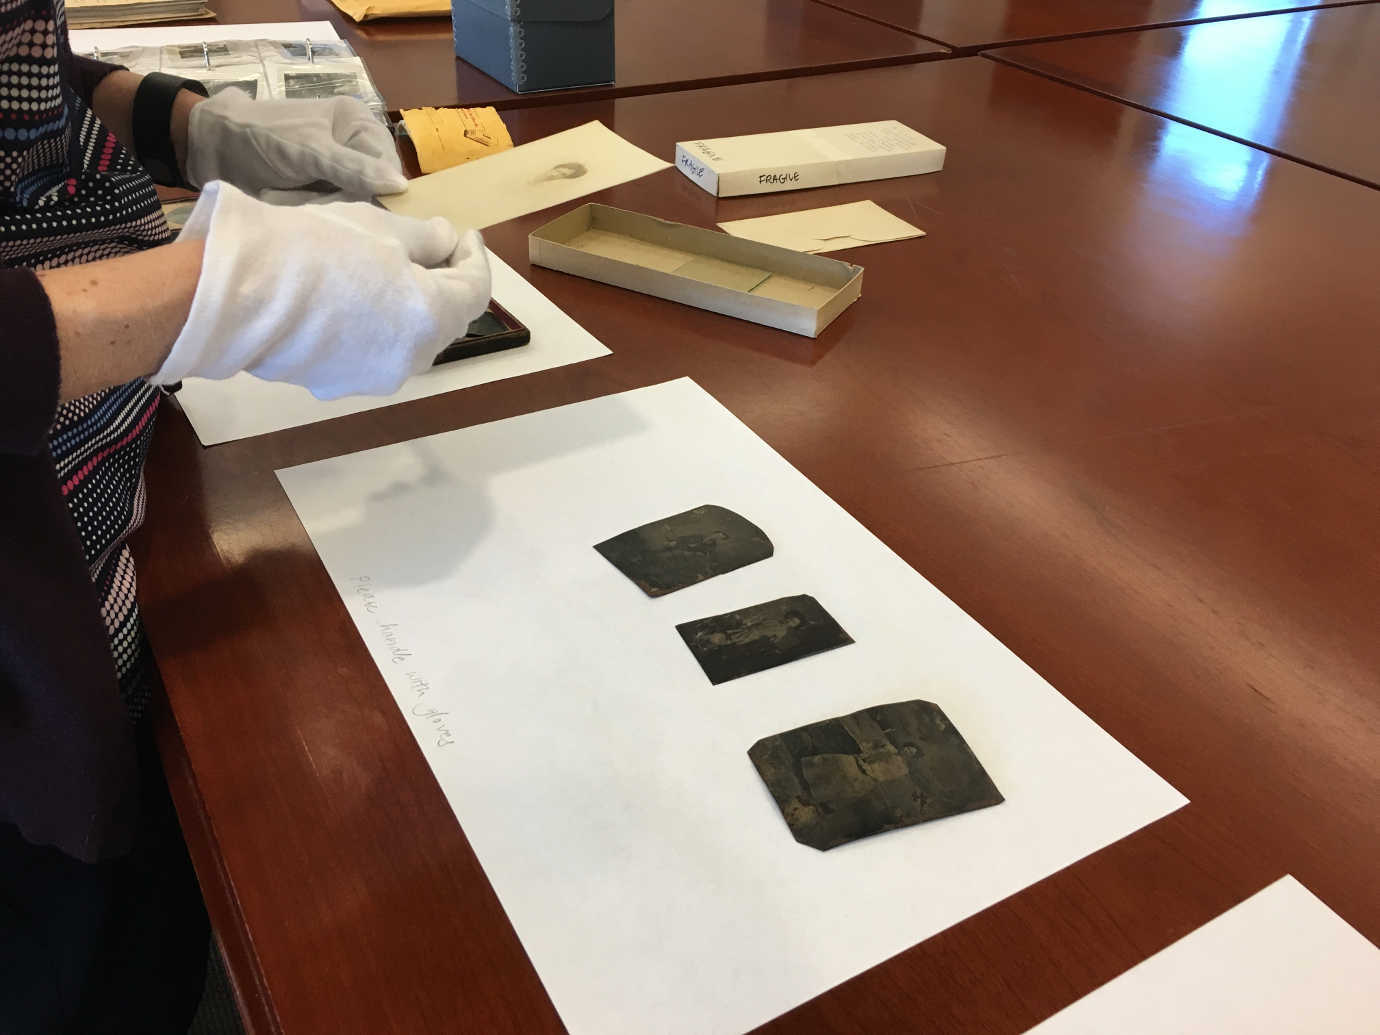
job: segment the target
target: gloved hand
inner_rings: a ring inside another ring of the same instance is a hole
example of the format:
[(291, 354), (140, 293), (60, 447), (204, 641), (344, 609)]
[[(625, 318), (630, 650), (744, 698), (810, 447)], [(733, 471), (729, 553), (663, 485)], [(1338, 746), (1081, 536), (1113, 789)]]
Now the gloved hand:
[(223, 182), (208, 183), (179, 238), (205, 241), (202, 269), (186, 324), (163, 365), (149, 380), (155, 384), (170, 384), (191, 376), (224, 379), (244, 369), (264, 379), (301, 384), (322, 400), (349, 394), (392, 394), (410, 376), (427, 368), (446, 345), (463, 336), (470, 322), (484, 312), (490, 297), (490, 273), (482, 238), (473, 230), (461, 235), (444, 219), (422, 221), (395, 215), (369, 204), (344, 202), (295, 208), (267, 206)]
[(359, 100), (345, 96), (321, 100), (253, 100), (236, 88), (227, 88), (208, 100), (195, 104), (189, 115), (186, 165), (188, 181), (199, 187), (220, 179), (254, 196), (266, 188), (285, 189), (298, 188), (324, 180), (357, 199), (402, 192), (407, 186), (392, 136)]

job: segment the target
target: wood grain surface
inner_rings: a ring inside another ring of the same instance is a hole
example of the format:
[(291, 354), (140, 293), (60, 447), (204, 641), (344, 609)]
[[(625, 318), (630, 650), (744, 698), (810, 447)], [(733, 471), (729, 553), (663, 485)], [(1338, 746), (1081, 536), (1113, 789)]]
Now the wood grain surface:
[(611, 85), (559, 91), (519, 94), (455, 56), (450, 18), (424, 18), (355, 23), (326, 0), (209, 0), (221, 23), (246, 23), (329, 19), (364, 59), (389, 110), (420, 106), (491, 105), (501, 108), (670, 90), (688, 86), (739, 82), (933, 59), (948, 56), (948, 48), (808, 0), (698, 0), (693, 5), (652, 0), (616, 0), (616, 81)]
[(1361, 2), (1366, 0), (1246, 0), (814, 0), (942, 44), (963, 53), (1021, 43), (1224, 19), (1234, 19), (1269, 12), (1291, 11)]
[(1380, 187), (1380, 132), (1373, 130), (1380, 99), (1380, 4), (1361, 5), (1017, 47), (993, 51), (994, 58), (1375, 187)]
[(204, 450), (169, 406), (149, 458), (150, 516), (138, 550), (145, 618), (167, 685), (177, 801), (254, 1030), (297, 1033), (544, 1032), (562, 1027), (487, 881), (272, 472), (278, 468), (689, 375), (1105, 728), (1188, 796), (1191, 805), (809, 1002), (767, 1027), (780, 1032), (1019, 1032), (1289, 872), (1371, 939), (1380, 940), (1374, 861), (1380, 854), (1380, 640), (1380, 543), (1373, 531), (1380, 506), (1380, 311), (1371, 256), (1380, 230), (1380, 195), (1367, 188), (983, 58), (511, 111), (507, 119), (519, 142), (597, 118), (636, 144), (668, 157), (676, 140), (895, 117), (949, 146), (947, 168), (933, 175), (718, 202), (672, 169), (598, 194), (596, 200), (698, 225), (871, 198), (930, 236), (835, 254), (866, 266), (863, 298), (814, 341), (527, 265), (526, 234), (553, 214), (536, 213), (485, 232), (495, 250), (614, 351), (606, 358)]

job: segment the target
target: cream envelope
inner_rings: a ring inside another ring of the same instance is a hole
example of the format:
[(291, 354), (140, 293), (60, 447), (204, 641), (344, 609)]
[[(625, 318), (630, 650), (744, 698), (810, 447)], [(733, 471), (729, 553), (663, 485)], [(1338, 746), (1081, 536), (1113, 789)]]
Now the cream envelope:
[(802, 252), (815, 253), (925, 236), (925, 232), (893, 215), (872, 201), (854, 203), (719, 223), (720, 227), (729, 234)]
[(379, 198), (382, 205), (396, 213), (419, 218), (443, 216), (459, 228), (481, 228), (565, 202), (671, 167), (667, 163), (626, 141), (595, 120), (589, 123), (468, 163), (414, 179), (405, 193)]

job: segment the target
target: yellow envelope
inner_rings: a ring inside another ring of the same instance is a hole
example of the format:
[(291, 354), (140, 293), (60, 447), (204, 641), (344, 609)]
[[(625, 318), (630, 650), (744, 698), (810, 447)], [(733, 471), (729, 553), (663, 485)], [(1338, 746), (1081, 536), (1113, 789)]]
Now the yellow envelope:
[(491, 107), (464, 109), (428, 108), (402, 110), (403, 120), (416, 151), (421, 172), (432, 173), (513, 148), (513, 142), (505, 124), (495, 109)]
[(448, 16), (451, 12), (450, 0), (331, 0), (339, 9), (357, 22), (394, 18)]

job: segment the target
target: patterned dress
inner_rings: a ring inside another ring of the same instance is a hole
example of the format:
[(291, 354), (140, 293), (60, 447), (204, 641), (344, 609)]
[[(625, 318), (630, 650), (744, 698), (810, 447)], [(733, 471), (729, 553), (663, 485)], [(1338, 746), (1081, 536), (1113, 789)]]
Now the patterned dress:
[[(82, 78), (70, 54), (63, 0), (0, 0), (0, 265), (47, 270), (128, 254), (171, 240), (152, 182), (140, 164), (97, 119), (70, 80)], [(135, 599), (135, 574), (125, 539), (141, 524), (144, 511), (143, 465), (160, 396), (141, 380), (63, 404), (48, 438), (62, 494), (82, 540), (87, 565), (99, 596), (125, 703), (131, 717), (137, 719), (147, 706), (152, 670)]]

